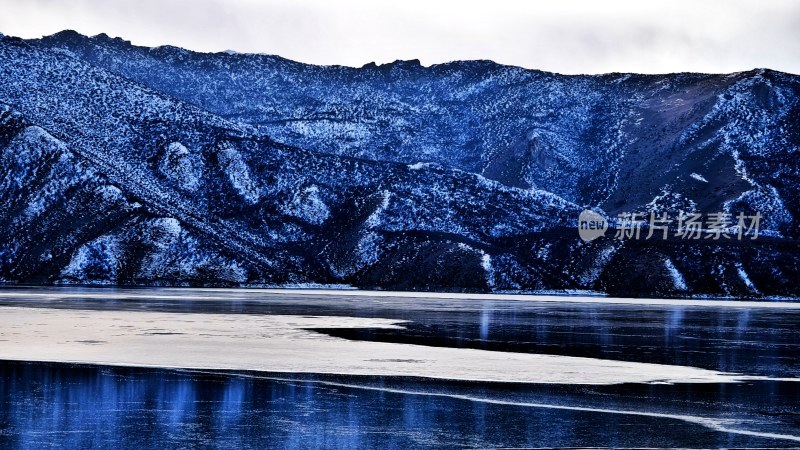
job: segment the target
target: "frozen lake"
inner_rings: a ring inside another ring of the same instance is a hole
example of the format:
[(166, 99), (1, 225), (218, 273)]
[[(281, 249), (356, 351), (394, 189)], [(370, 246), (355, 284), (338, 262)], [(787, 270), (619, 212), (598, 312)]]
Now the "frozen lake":
[(0, 293), (0, 439), (0, 445), (50, 446), (64, 444), (104, 446), (120, 440), (127, 447), (219, 446), (286, 447), (401, 447), (458, 445), (472, 447), (520, 446), (797, 447), (800, 441), (800, 349), (800, 305), (789, 303), (760, 304), (706, 301), (652, 301), (566, 297), (448, 296), (377, 294), (343, 291), (275, 291), (219, 289), (145, 289), (5, 288)]

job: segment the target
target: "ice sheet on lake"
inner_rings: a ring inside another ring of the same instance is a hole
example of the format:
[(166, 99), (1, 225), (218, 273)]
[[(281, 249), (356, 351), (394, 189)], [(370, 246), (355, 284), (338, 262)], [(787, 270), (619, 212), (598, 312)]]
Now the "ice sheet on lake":
[(0, 359), (34, 361), (68, 362), (128, 366), (245, 370), (276, 372), (395, 376), (405, 376), (457, 380), (536, 383), (599, 384), (630, 383), (701, 383), (734, 382), (754, 378), (690, 367), (560, 356), (348, 340), (329, 336), (308, 330), (318, 328), (399, 328), (403, 321), (370, 318), (280, 315), (219, 314), (76, 310), (40, 308), (0, 307)]

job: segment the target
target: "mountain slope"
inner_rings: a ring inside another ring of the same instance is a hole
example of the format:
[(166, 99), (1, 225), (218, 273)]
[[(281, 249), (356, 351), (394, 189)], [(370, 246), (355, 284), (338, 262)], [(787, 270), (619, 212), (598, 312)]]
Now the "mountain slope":
[[(118, 39), (65, 32), (38, 41), (0, 38), (0, 171), (3, 177), (0, 229), (9, 238), (0, 244), (0, 278), (8, 282), (230, 285), (340, 284), (387, 289), (505, 291), (588, 289), (628, 295), (797, 295), (794, 277), (800, 267), (798, 244), (798, 78), (766, 70), (726, 75), (619, 75), (568, 77), (481, 62), (459, 62), (425, 68), (409, 61), (360, 69), (310, 66), (270, 56), (194, 53), (170, 47), (140, 48)], [(610, 237), (584, 244), (578, 237), (574, 222), (585, 205), (613, 215), (623, 211), (763, 212), (762, 238), (757, 241), (619, 241)]]
[[(758, 202), (785, 211), (775, 211), (770, 227), (797, 237), (797, 158), (787, 156), (797, 153), (800, 82), (796, 76), (763, 70), (726, 75), (679, 74), (663, 76), (616, 74), (597, 76), (565, 76), (498, 65), (489, 61), (459, 62), (423, 67), (413, 60), (360, 68), (304, 65), (272, 55), (200, 54), (172, 47), (143, 48), (102, 35), (89, 38), (73, 32), (64, 32), (36, 41), (36, 45), (66, 53), (237, 122), (256, 126), (278, 141), (319, 152), (409, 163), (433, 162), (486, 176), (509, 186), (543, 189), (580, 205), (598, 207), (610, 213), (639, 210), (660, 198), (677, 198), (706, 212), (722, 210), (726, 202)], [(710, 186), (698, 184), (692, 173), (717, 180)]]
[[(462, 288), (488, 289), (484, 250), (496, 238), (566, 225), (578, 207), (549, 193), (509, 188), (476, 175), (448, 168), (368, 161), (318, 154), (279, 144), (252, 128), (235, 124), (62, 54), (40, 50), (18, 40), (3, 39), (0, 49), (3, 82), (0, 97), (19, 111), (5, 110), (31, 125), (3, 125), (7, 165), (1, 170), (20, 186), (35, 184), (41, 176), (67, 186), (88, 171), (96, 172), (139, 206), (133, 222), (107, 224), (111, 232), (88, 239), (57, 223), (46, 240), (64, 239), (74, 245), (60, 252), (73, 255), (64, 269), (43, 265), (18, 273), (12, 261), (4, 273), (7, 280), (101, 280), (111, 282), (187, 282), (288, 283), (373, 283), (452, 287), (455, 279), (469, 280)], [(25, 166), (41, 166), (52, 172), (15, 171), (18, 138), (33, 128), (81, 165), (63, 173), (50, 169), (50, 156), (40, 149)], [(23, 190), (10, 198), (8, 231), (18, 209), (35, 201), (37, 194)], [(4, 253), (41, 258), (40, 251), (14, 239), (7, 243)], [(175, 259), (173, 270), (155, 270), (164, 260)], [(401, 279), (386, 278), (391, 270), (411, 272)], [(190, 254), (196, 252), (204, 256), (201, 271)], [(105, 265), (126, 266), (102, 273), (96, 268)], [(459, 257), (462, 263), (451, 267), (447, 260)], [(113, 254), (119, 247), (131, 251)], [(74, 201), (83, 204), (89, 201), (81, 197)]]

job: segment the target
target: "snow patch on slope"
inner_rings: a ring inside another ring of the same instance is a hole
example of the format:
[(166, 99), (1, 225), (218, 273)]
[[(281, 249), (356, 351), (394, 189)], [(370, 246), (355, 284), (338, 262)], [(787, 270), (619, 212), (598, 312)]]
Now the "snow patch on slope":
[(100, 237), (81, 246), (73, 255), (69, 263), (60, 274), (61, 278), (77, 280), (86, 280), (91, 279), (94, 283), (105, 284), (115, 283), (117, 279), (121, 254), (120, 243), (116, 236), (107, 235)]
[(365, 222), (365, 225), (370, 228), (373, 228), (380, 224), (380, 215), (388, 208), (391, 196), (391, 192), (387, 191), (381, 192), (382, 198), (381, 204), (372, 212)]
[(481, 251), (482, 256), (481, 257), (481, 265), (487, 277), (487, 284), (489, 288), (493, 288), (495, 286), (494, 275), (494, 271), (492, 265), (492, 259), (490, 254)]
[(688, 290), (685, 280), (683, 276), (677, 269), (671, 259), (664, 259), (664, 265), (673, 282), (674, 288), (681, 291), (685, 291)]
[(747, 287), (750, 291), (757, 293), (759, 292), (752, 281), (750, 279), (748, 275), (740, 262), (736, 264), (737, 274)]
[(437, 164), (429, 162), (416, 162), (418, 163), (409, 164), (407, 167), (411, 170), (420, 170), (428, 167), (432, 167), (441, 168), (441, 166)]
[(167, 145), (161, 158), (159, 165), (159, 172), (167, 178), (173, 181), (182, 189), (191, 192), (196, 191), (199, 186), (202, 173), (202, 168), (200, 162), (196, 160), (186, 147), (181, 142), (173, 142)]
[(312, 185), (296, 193), (288, 204), (284, 205), (283, 210), (286, 214), (302, 219), (311, 224), (317, 225), (321, 224), (330, 217), (330, 209), (320, 196), (319, 187)]
[(254, 181), (251, 179), (248, 167), (241, 153), (228, 143), (222, 143), (219, 148), (217, 155), (220, 166), (226, 174), (232, 186), (234, 187), (244, 200), (251, 204), (257, 203), (260, 197), (258, 188)]

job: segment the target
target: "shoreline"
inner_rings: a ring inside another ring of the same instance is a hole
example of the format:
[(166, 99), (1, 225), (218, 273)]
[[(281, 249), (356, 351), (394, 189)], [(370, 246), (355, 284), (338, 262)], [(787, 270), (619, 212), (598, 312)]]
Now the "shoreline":
[[(262, 294), (267, 297), (275, 295), (334, 296), (348, 297), (401, 298), (444, 300), (506, 301), (556, 303), (602, 304), (625, 305), (666, 306), (682, 306), (748, 308), (800, 309), (800, 301), (788, 298), (766, 298), (760, 301), (750, 300), (736, 300), (730, 297), (698, 298), (663, 298), (610, 297), (593, 291), (577, 291), (570, 293), (517, 294), (513, 293), (458, 293), (403, 291), (381, 291), (344, 288), (283, 288), (275, 287), (265, 288), (243, 287), (221, 288), (217, 287), (131, 286), (91, 285), (32, 285), (0, 284), (0, 299), (19, 297), (37, 297), (84, 298), (103, 297), (102, 291), (112, 291), (117, 296), (128, 291), (131, 295), (140, 290), (159, 291), (159, 295), (147, 295), (151, 298), (174, 298), (179, 297), (196, 300), (203, 300), (198, 296), (177, 295), (181, 293), (213, 293), (217, 292), (234, 293)], [(46, 292), (23, 292), (34, 289)]]

